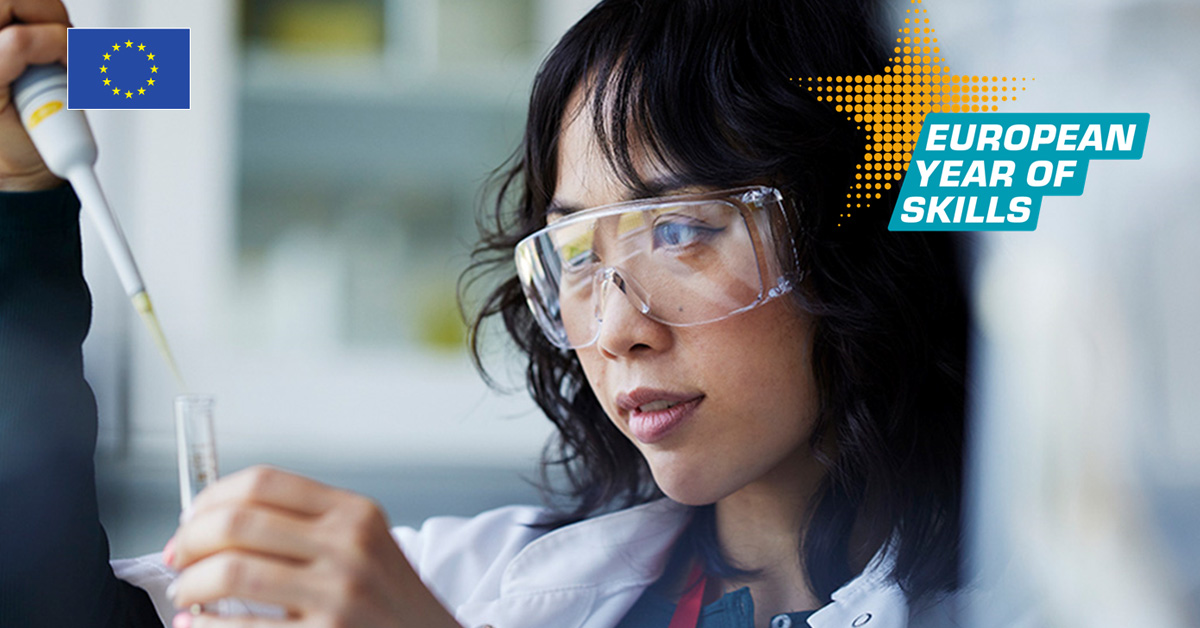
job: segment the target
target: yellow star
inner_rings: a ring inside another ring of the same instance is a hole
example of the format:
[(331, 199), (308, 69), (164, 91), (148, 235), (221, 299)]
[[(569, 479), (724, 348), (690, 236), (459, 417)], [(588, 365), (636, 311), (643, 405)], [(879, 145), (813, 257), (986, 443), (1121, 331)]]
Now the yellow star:
[(106, 85), (106, 86), (110, 84), (110, 79), (107, 79), (107, 78), (103, 80), (104, 85)]
[(868, 75), (803, 77), (807, 91), (813, 92), (818, 101), (832, 103), (835, 110), (843, 113), (865, 133), (864, 160), (857, 165), (856, 180), (846, 197), (847, 218), (853, 201), (855, 210), (870, 208), (873, 200), (883, 199), (884, 191), (900, 185), (907, 170), (926, 115), (935, 112), (995, 112), (1000, 109), (996, 103), (1010, 98), (993, 95), (1003, 90), (997, 84), (1018, 79), (951, 74), (933, 28), (929, 26), (928, 10), (912, 8), (903, 28), (898, 27), (892, 56), (882, 74)]
[(148, 79), (148, 84), (151, 86), (155, 85), (154, 84), (154, 79)]
[(105, 53), (103, 56), (104, 60), (110, 60), (110, 55), (109, 53)]
[(143, 44), (139, 44), (138, 48), (140, 52), (141, 51), (144, 51), (145, 45)]
[(158, 68), (156, 67), (158, 66), (152, 66), (151, 71), (153, 73), (157, 73)]
[(149, 53), (148, 56), (148, 60), (154, 60), (154, 55), (153, 53)]
[(114, 88), (113, 90), (113, 94), (115, 95), (119, 94), (120, 90), (119, 88)]
[(118, 44), (113, 44), (113, 49), (114, 51), (119, 50), (120, 46), (119, 42)]
[(132, 92), (126, 91), (125, 95), (127, 99), (132, 97)]
[(129, 48), (133, 46), (132, 41), (129, 41), (125, 42), (126, 47)]
[(100, 68), (100, 70), (102, 73), (106, 73), (107, 67), (102, 65)]
[(139, 88), (138, 91), (139, 95), (144, 95), (145, 91), (145, 88)]

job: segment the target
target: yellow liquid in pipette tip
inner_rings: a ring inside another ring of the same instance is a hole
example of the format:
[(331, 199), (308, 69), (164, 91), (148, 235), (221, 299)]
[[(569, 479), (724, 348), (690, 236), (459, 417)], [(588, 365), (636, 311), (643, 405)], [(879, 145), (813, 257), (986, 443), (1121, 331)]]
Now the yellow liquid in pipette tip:
[(169, 349), (165, 336), (154, 312), (147, 292), (143, 291), (132, 296), (132, 302), (134, 306), (151, 335), (160, 353), (168, 364), (181, 389), (187, 391), (186, 385)]

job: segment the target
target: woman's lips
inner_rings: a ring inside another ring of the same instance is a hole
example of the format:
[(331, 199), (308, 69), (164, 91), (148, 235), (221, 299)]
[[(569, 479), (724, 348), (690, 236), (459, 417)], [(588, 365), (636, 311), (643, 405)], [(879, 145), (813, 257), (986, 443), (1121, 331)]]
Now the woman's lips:
[(629, 410), (629, 424), (630, 430), (635, 438), (644, 444), (652, 444), (665, 438), (676, 428), (693, 415), (696, 408), (704, 399), (702, 395), (688, 400), (681, 401), (668, 408), (648, 411), (642, 411), (635, 407)]

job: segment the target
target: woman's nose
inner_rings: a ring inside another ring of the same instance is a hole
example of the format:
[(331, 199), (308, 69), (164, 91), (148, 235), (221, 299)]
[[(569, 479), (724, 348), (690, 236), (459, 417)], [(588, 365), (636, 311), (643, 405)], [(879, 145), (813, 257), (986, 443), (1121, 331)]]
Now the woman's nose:
[(668, 326), (650, 318), (648, 301), (632, 283), (614, 269), (608, 269), (601, 280), (597, 315), (599, 328), (596, 344), (603, 355), (610, 358), (625, 357), (638, 353), (666, 350), (671, 341), (671, 330)]

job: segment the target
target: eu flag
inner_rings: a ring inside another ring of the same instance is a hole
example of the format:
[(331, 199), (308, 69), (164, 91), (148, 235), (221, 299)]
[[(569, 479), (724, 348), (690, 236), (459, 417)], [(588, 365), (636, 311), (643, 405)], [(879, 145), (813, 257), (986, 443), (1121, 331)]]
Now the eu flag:
[(68, 28), (68, 109), (190, 109), (190, 28)]

